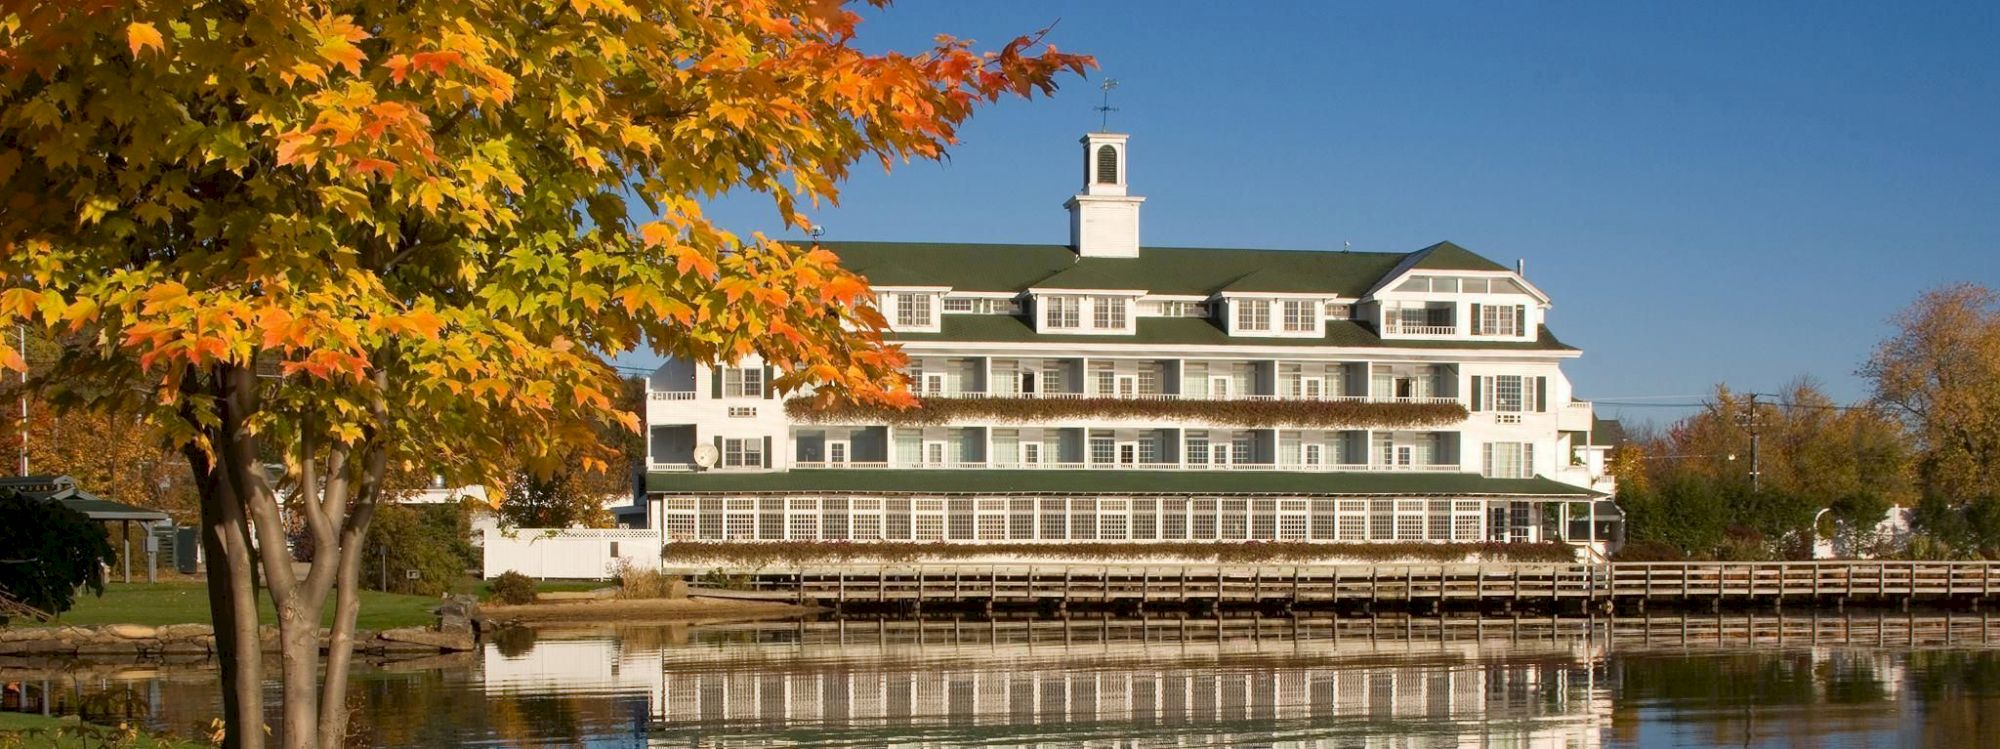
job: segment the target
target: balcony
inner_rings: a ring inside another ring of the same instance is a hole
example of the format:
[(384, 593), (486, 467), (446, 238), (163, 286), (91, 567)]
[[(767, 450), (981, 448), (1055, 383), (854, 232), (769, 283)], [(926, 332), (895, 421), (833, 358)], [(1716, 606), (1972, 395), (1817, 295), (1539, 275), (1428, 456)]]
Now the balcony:
[(1287, 398), (1268, 395), (1216, 400), (1178, 397), (1168, 394), (1120, 397), (1098, 397), (1078, 394), (980, 395), (930, 395), (915, 408), (900, 410), (862, 404), (822, 403), (804, 399), (786, 401), (786, 414), (797, 422), (813, 424), (884, 424), (907, 426), (992, 422), (1027, 423), (1078, 420), (1158, 422), (1164, 420), (1257, 428), (1282, 427), (1312, 428), (1433, 427), (1462, 423), (1469, 413), (1452, 397), (1353, 397)]
[(1078, 462), (1052, 462), (1024, 463), (1013, 461), (951, 461), (939, 463), (857, 462), (796, 461), (792, 467), (798, 470), (1114, 470), (1168, 471), (1253, 471), (1318, 472), (1461, 472), (1461, 466), (1454, 464), (1335, 463), (1329, 464), (1311, 464), (1233, 463), (1227, 464), (1131, 463), (1093, 464)]
[(1453, 325), (1409, 324), (1392, 317), (1386, 321), (1385, 333), (1389, 335), (1420, 336), (1454, 336), (1458, 334), (1457, 326)]

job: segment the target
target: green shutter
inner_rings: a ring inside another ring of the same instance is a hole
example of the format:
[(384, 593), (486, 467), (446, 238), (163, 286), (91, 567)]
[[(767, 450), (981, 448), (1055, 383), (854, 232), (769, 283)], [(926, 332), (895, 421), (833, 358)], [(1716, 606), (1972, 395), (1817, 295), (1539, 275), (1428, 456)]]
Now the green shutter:
[(1485, 378), (1478, 376), (1474, 376), (1470, 378), (1471, 388), (1471, 406), (1470, 410), (1476, 412), (1483, 410), (1483, 382)]
[(723, 372), (723, 367), (719, 365), (711, 367), (711, 398), (722, 398)]
[(762, 372), (761, 381), (763, 385), (763, 397), (768, 399), (776, 396), (776, 389), (773, 383), (774, 368), (767, 364), (762, 367)]
[(1481, 317), (1482, 305), (1474, 302), (1470, 307), (1470, 329), (1472, 335), (1482, 335), (1481, 322)]
[(773, 447), (773, 438), (767, 435), (763, 439), (763, 451), (762, 453), (763, 463), (762, 467), (769, 468), (774, 465), (774, 457), (772, 453)]
[(1521, 305), (1515, 305), (1517, 335), (1527, 335), (1525, 306)]
[(1535, 377), (1535, 388), (1536, 410), (1539, 412), (1545, 412), (1549, 411), (1547, 399), (1547, 377)]

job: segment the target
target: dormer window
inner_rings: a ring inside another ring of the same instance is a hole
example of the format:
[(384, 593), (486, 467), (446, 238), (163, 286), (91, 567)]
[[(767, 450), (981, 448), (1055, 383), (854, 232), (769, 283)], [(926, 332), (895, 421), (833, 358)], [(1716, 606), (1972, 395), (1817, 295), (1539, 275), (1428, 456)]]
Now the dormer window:
[(1119, 184), (1118, 174), (1119, 168), (1117, 151), (1113, 145), (1105, 144), (1098, 147), (1096, 154), (1097, 177), (1095, 181), (1100, 184)]
[(1243, 331), (1270, 331), (1270, 309), (1267, 300), (1257, 299), (1238, 300), (1235, 305), (1237, 310), (1237, 329)]
[(1046, 296), (1047, 307), (1046, 326), (1051, 329), (1075, 329), (1081, 326), (1081, 299), (1073, 296)]
[(1312, 301), (1298, 300), (1288, 300), (1281, 302), (1283, 311), (1283, 330), (1287, 332), (1312, 332), (1315, 328), (1314, 309), (1315, 305)]
[(1526, 326), (1526, 307), (1522, 305), (1490, 305), (1472, 304), (1473, 335), (1515, 337), (1524, 335)]
[(936, 326), (935, 310), (932, 304), (932, 295), (919, 293), (904, 293), (896, 295), (896, 328), (919, 328)]
[(1094, 309), (1094, 325), (1098, 330), (1121, 331), (1127, 327), (1126, 301), (1120, 297), (1098, 296), (1091, 299)]

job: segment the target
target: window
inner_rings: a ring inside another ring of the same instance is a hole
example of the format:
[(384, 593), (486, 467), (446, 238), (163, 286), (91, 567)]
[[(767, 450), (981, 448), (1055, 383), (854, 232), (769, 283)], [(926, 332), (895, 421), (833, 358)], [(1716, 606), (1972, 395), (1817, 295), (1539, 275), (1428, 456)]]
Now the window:
[(1090, 461), (1093, 466), (1104, 466), (1114, 464), (1117, 460), (1115, 440), (1110, 432), (1092, 432), (1090, 439)]
[(1047, 326), (1052, 329), (1074, 329), (1080, 327), (1080, 314), (1081, 300), (1077, 297), (1059, 296), (1047, 297)]
[(1526, 315), (1524, 305), (1475, 305), (1475, 335), (1492, 336), (1519, 336), (1524, 334)]
[(1189, 309), (1194, 305), (1184, 301), (1159, 301), (1152, 303), (1156, 314), (1163, 317), (1182, 317), (1189, 316)]
[(1094, 314), (1094, 324), (1096, 328), (1103, 330), (1125, 330), (1127, 321), (1126, 306), (1125, 300), (1117, 297), (1100, 296), (1092, 298)]
[(1186, 462), (1191, 466), (1204, 466), (1208, 464), (1210, 459), (1209, 442), (1208, 435), (1204, 432), (1190, 432), (1185, 436), (1186, 448)]
[(1312, 313), (1314, 306), (1310, 301), (1288, 300), (1282, 302), (1283, 316), (1283, 329), (1287, 332), (1311, 332), (1316, 325)]
[(1118, 157), (1116, 149), (1109, 144), (1099, 146), (1096, 152), (1097, 176), (1096, 182), (1100, 184), (1118, 184)]
[(763, 397), (764, 393), (763, 372), (761, 368), (727, 367), (723, 373), (723, 397)]
[(730, 406), (727, 410), (727, 416), (730, 418), (754, 418), (757, 414), (757, 408), (748, 406)]
[(1324, 314), (1327, 319), (1338, 320), (1353, 320), (1353, 304), (1343, 302), (1327, 302), (1324, 307)]
[(1268, 331), (1270, 327), (1270, 310), (1269, 303), (1264, 300), (1239, 300), (1235, 302), (1238, 312), (1238, 329), (1245, 331)]
[(931, 294), (897, 294), (896, 327), (930, 327), (936, 324), (933, 314)]
[(1490, 478), (1532, 478), (1534, 474), (1533, 459), (1533, 444), (1522, 442), (1485, 443), (1483, 458), (1483, 475)]
[(955, 312), (968, 313), (975, 311), (975, 301), (991, 301), (989, 300), (977, 300), (966, 298), (946, 298), (943, 302), (943, 311), (949, 313)]
[(1502, 375), (1493, 378), (1493, 410), (1503, 412), (1521, 412), (1525, 410), (1523, 382), (1523, 377), (1516, 375)]
[(947, 313), (993, 314), (998, 313), (1011, 313), (1011, 301), (986, 298), (948, 298), (943, 299), (942, 310)]
[(764, 467), (763, 438), (749, 438), (737, 439), (723, 439), (723, 466), (728, 467)]

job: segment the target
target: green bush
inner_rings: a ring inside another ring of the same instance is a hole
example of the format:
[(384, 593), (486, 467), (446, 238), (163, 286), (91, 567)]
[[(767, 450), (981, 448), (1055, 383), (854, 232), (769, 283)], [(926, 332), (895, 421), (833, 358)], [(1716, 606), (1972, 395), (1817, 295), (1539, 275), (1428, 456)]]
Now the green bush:
[[(363, 584), (372, 589), (434, 597), (452, 588), (478, 561), (477, 551), (470, 542), (470, 519), (468, 510), (457, 504), (428, 504), (420, 505), (389, 504), (378, 507), (369, 528), (361, 561)], [(413, 580), (409, 574), (412, 569), (417, 573)]]
[(1689, 558), (1682, 550), (1675, 546), (1661, 541), (1649, 540), (1629, 541), (1614, 554), (1613, 560), (1617, 562), (1672, 562), (1685, 561)]
[(499, 602), (510, 605), (522, 605), (536, 602), (536, 580), (516, 571), (509, 570), (496, 577), (490, 585), (491, 597)]
[[(102, 567), (116, 560), (104, 530), (82, 514), (53, 501), (46, 501), (9, 491), (0, 497), (0, 557), (8, 559), (0, 565), (0, 599), (17, 602), (45, 615), (57, 615), (72, 607), (79, 588), (85, 587), (99, 595), (103, 595)], [(0, 606), (0, 624), (6, 624), (10, 607)]]

